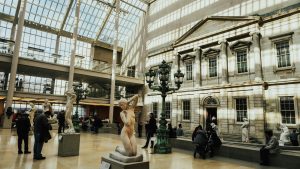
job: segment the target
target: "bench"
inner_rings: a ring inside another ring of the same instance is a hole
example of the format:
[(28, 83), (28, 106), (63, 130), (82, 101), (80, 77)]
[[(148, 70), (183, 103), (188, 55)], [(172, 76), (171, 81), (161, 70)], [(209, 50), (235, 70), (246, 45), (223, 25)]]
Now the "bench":
[[(229, 158), (238, 159), (240, 160), (252, 162), (259, 163), (260, 161), (259, 151), (262, 145), (256, 144), (251, 144), (247, 145), (237, 144), (228, 143), (224, 142), (219, 150), (216, 155)], [(273, 166), (286, 168), (293, 169), (299, 168), (300, 164), (300, 153), (297, 146), (294, 151), (290, 150), (282, 150), (280, 154), (271, 154), (270, 157), (270, 162)], [(190, 139), (180, 138), (176, 138), (178, 139), (171, 139), (171, 144), (173, 148), (175, 148), (187, 150), (191, 151), (191, 155), (194, 150), (195, 146)]]

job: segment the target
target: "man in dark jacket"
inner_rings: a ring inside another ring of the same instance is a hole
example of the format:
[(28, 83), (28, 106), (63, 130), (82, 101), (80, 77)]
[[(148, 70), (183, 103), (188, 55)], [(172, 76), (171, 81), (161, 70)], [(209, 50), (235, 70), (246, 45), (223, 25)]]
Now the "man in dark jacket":
[(65, 113), (62, 109), (62, 111), (58, 113), (58, 118), (57, 116), (58, 121), (58, 125), (59, 125), (58, 129), (58, 133), (64, 132), (65, 124)]
[[(145, 146), (141, 147), (144, 148), (148, 148), (149, 140), (150, 142), (151, 137), (153, 137), (154, 133), (156, 133), (157, 126), (156, 125), (156, 119), (154, 118), (154, 114), (152, 113), (150, 113), (150, 118), (149, 122), (147, 126), (147, 140)], [(151, 142), (151, 148), (153, 148), (153, 144), (155, 144)]]
[(18, 114), (16, 121), (17, 132), (18, 136), (18, 154), (22, 154), (23, 153), (22, 148), (22, 142), (24, 139), (24, 154), (28, 154), (32, 152), (28, 151), (28, 136), (30, 129), (31, 126), (30, 121), (28, 117), (29, 113), (28, 115), (27, 112), (22, 114)]
[(47, 142), (51, 137), (49, 130), (51, 130), (51, 126), (48, 122), (48, 118), (50, 117), (51, 113), (50, 111), (46, 111), (46, 112), (39, 115), (35, 118), (34, 125), (34, 135), (35, 139), (34, 146), (34, 159), (39, 160), (45, 159), (45, 157), (43, 157), (41, 153), (43, 146), (44, 142)]

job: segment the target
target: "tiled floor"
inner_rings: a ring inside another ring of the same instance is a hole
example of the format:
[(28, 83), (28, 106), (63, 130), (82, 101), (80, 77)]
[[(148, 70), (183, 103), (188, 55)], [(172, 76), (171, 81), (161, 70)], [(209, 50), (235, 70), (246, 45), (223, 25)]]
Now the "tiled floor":
[[(53, 139), (49, 142), (45, 144), (42, 152), (46, 159), (41, 161), (33, 160), (33, 154), (25, 155), (17, 155), (17, 136), (11, 136), (10, 130), (0, 129), (0, 169), (78, 169), (99, 169), (101, 156), (113, 151), (117, 145), (122, 145), (119, 136), (111, 134), (100, 134), (96, 135), (88, 133), (81, 133), (80, 154), (79, 156), (69, 157), (57, 157), (58, 141), (57, 133), (53, 132)], [(173, 149), (173, 153), (164, 155), (160, 154), (151, 154), (149, 150), (140, 149), (140, 148), (146, 140), (141, 139), (137, 139), (139, 152), (143, 154), (145, 158), (150, 160), (150, 169), (217, 169), (240, 169), (263, 168), (255, 163), (250, 163), (242, 161), (218, 157), (216, 157), (204, 160), (198, 158), (194, 159), (191, 152), (177, 149)], [(32, 149), (34, 139), (31, 135), (30, 140), (30, 148)], [(267, 169), (272, 167), (263, 167)]]

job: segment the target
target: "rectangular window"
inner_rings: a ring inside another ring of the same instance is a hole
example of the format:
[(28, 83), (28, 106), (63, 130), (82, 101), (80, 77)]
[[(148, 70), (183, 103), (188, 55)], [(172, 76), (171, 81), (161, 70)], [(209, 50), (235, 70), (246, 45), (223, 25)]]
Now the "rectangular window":
[(187, 100), (183, 101), (183, 120), (190, 120), (190, 112), (191, 108), (190, 104), (190, 100)]
[(152, 113), (154, 114), (154, 118), (157, 118), (158, 116), (158, 102), (157, 104), (156, 102), (152, 104)]
[(278, 68), (291, 66), (290, 58), (289, 45), (289, 41), (283, 41), (275, 43), (276, 47), (277, 56)]
[(171, 113), (171, 103), (170, 102), (166, 102), (165, 107), (165, 115), (166, 119), (170, 119)]
[(292, 96), (286, 96), (284, 97), (280, 97), (280, 108), (282, 119), (282, 123), (287, 124), (295, 124), (296, 122), (295, 114), (294, 101)]
[(186, 65), (186, 80), (192, 80), (193, 78), (192, 79), (193, 70), (192, 72), (193, 67), (192, 62), (187, 62)]
[(237, 118), (237, 122), (243, 122), (243, 118), (247, 118), (247, 99), (245, 98), (237, 98), (236, 101), (236, 108)]
[(217, 61), (216, 57), (212, 58), (209, 58), (209, 77), (216, 77), (217, 75)]
[(237, 62), (238, 73), (242, 73), (247, 72), (247, 50), (240, 50), (236, 52)]
[(128, 67), (127, 74), (127, 76), (131, 77), (135, 77), (135, 66), (130, 66), (132, 67)]

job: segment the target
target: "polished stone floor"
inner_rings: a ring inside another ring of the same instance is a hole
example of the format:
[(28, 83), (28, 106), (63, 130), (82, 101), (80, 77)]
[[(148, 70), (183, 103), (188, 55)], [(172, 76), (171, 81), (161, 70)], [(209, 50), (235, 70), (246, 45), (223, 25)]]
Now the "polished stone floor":
[[(33, 160), (33, 154), (25, 155), (26, 154), (17, 155), (17, 137), (11, 134), (10, 130), (4, 129), (0, 129), (0, 169), (96, 169), (100, 167), (101, 156), (105, 155), (114, 150), (117, 145), (122, 145), (119, 136), (111, 134), (102, 134), (81, 133), (80, 155), (72, 157), (57, 157), (58, 147), (58, 139), (56, 131), (52, 133), (53, 138), (49, 142), (45, 144), (42, 152), (47, 158), (41, 161)], [(204, 160), (198, 158), (194, 159), (191, 152), (177, 149), (173, 149), (173, 153), (164, 155), (160, 154), (151, 154), (150, 150), (139, 149), (145, 141), (144, 139), (137, 139), (139, 150), (144, 156), (144, 157), (150, 161), (150, 169), (217, 169), (242, 169), (265, 168), (272, 168), (270, 167), (262, 167), (255, 163), (250, 163), (242, 161), (218, 157), (211, 158)], [(31, 135), (30, 139), (30, 143), (29, 147), (32, 149), (34, 139)]]

